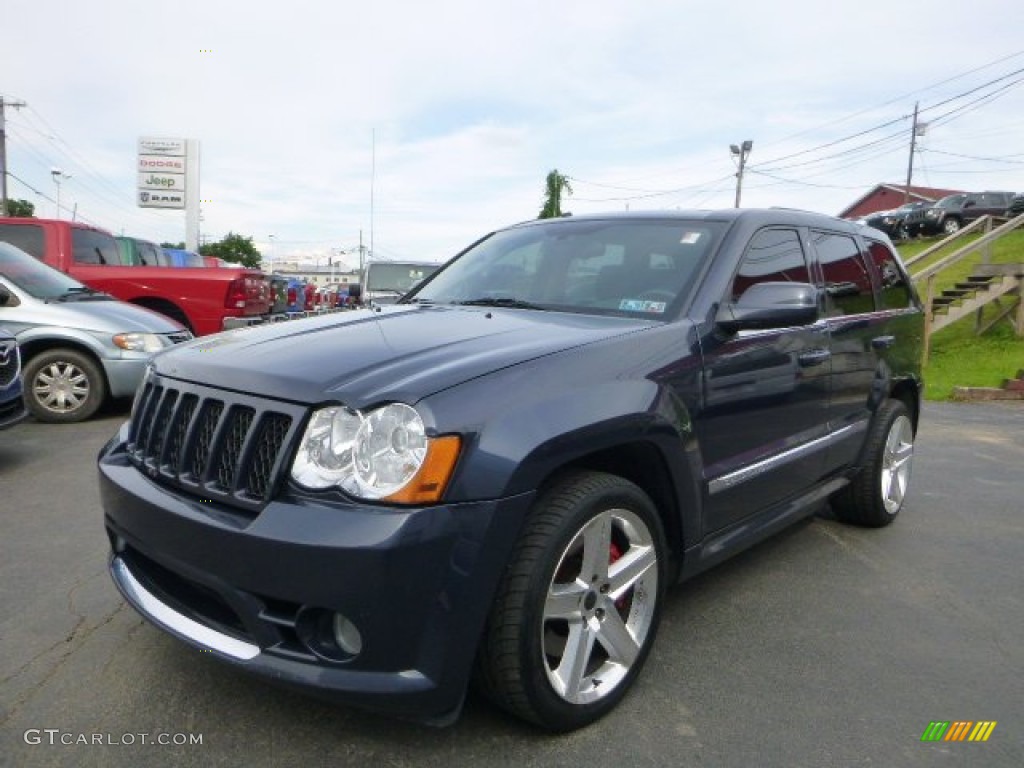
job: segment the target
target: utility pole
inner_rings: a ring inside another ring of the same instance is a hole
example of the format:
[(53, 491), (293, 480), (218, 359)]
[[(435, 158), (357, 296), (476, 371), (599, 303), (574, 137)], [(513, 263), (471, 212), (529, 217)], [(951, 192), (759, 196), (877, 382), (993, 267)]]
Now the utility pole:
[(753, 144), (752, 140), (745, 140), (738, 146), (735, 144), (730, 145), (730, 149), (731, 155), (738, 158), (738, 169), (736, 175), (737, 180), (734, 207), (739, 209), (740, 205), (743, 176), (746, 162), (752, 149)]
[[(919, 103), (915, 102), (912, 125), (910, 150), (908, 164), (905, 188), (904, 203), (910, 202), (910, 190), (912, 182), (914, 155), (918, 133), (918, 111)], [(922, 133), (925, 126), (922, 123)]]
[(22, 101), (6, 101), (3, 96), (0, 96), (0, 216), (7, 216), (7, 171), (6, 148), (5, 117), (4, 108), (8, 106), (15, 108), (21, 108), (27, 106), (26, 102)]

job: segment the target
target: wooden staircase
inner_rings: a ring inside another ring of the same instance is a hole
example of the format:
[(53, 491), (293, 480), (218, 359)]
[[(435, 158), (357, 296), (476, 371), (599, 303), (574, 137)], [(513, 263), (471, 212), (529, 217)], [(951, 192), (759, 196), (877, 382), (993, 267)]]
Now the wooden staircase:
[[(974, 314), (983, 307), (988, 304), (1010, 294), (1019, 296), (1021, 281), (1024, 276), (1024, 264), (1018, 265), (1004, 265), (1009, 268), (1002, 274), (972, 274), (965, 282), (957, 282), (953, 289), (944, 289), (941, 294), (932, 298), (930, 331), (933, 333), (963, 318)], [(1000, 314), (998, 321), (1008, 315), (1018, 305), (1014, 302)]]
[[(937, 331), (970, 315), (975, 316), (975, 332), (980, 335), (1001, 321), (1008, 320), (1014, 325), (1016, 335), (1024, 337), (1024, 262), (1011, 264), (990, 264), (992, 244), (1004, 235), (1024, 225), (1024, 213), (993, 228), (994, 220), (990, 217), (983, 217), (906, 262), (907, 267), (924, 260), (966, 235), (983, 232), (980, 237), (917, 272), (911, 270), (912, 278), (918, 286), (924, 300), (925, 315), (923, 362), (929, 357), (931, 336)], [(942, 271), (975, 253), (982, 253), (983, 263), (975, 265), (967, 279), (936, 294), (936, 280)], [(996, 316), (983, 322), (983, 308), (993, 303), (997, 306)]]

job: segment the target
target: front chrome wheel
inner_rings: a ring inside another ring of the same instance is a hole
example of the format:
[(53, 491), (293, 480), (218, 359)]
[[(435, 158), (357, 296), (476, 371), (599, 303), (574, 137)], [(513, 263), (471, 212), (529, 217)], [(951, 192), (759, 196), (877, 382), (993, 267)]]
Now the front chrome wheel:
[(67, 423), (81, 421), (90, 417), (96, 412), (106, 397), (106, 382), (98, 363), (87, 354), (68, 348), (58, 348), (44, 351), (31, 357), (24, 366), (24, 377), (26, 385), (26, 405), (37, 419), (47, 422)]
[(611, 711), (626, 694), (642, 668), (656, 635), (663, 592), (668, 581), (667, 548), (661, 520), (650, 498), (641, 488), (624, 478), (598, 471), (577, 471), (565, 476), (539, 496), (515, 545), (492, 606), (477, 657), (475, 680), (482, 692), (496, 704), (525, 719), (553, 731), (568, 731), (588, 725)]
[(33, 393), (42, 406), (55, 413), (64, 415), (81, 408), (88, 398), (91, 390), (89, 379), (85, 372), (71, 362), (63, 361), (55, 361), (37, 372), (32, 384)]
[(637, 659), (653, 620), (654, 599), (658, 585), (657, 555), (650, 530), (637, 515), (627, 509), (610, 509), (593, 518), (580, 529), (562, 555), (550, 584), (544, 606), (541, 630), (544, 662), (548, 680), (558, 695), (572, 704), (587, 704), (608, 695), (622, 682)]

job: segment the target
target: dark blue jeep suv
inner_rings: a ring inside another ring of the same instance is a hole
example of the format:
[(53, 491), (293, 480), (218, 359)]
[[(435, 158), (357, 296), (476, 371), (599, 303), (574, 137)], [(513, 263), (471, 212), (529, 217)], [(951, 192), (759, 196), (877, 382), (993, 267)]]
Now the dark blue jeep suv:
[(525, 223), (492, 233), (455, 257), (396, 304), (204, 337), (155, 357), (136, 399), (130, 420), (100, 454), (99, 469), (113, 580), (128, 602), (158, 627), (249, 672), (355, 705), (437, 723), (456, 718), (471, 680), (500, 707), (548, 729), (565, 731), (593, 722), (618, 704), (636, 678), (653, 643), (667, 589), (829, 503), (842, 521), (880, 528), (894, 520), (906, 499), (920, 399), (921, 308), (907, 274), (884, 234), (851, 222), (789, 210), (727, 210), (576, 217)]

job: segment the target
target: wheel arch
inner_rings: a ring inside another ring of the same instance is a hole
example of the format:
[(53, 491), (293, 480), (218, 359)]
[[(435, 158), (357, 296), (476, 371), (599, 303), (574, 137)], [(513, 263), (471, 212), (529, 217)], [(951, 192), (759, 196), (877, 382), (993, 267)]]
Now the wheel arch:
[(906, 407), (910, 415), (915, 435), (917, 431), (920, 411), (921, 385), (919, 381), (908, 379), (904, 379), (899, 381), (895, 382), (889, 393), (889, 398), (901, 401)]
[(180, 323), (188, 329), (194, 335), (195, 331), (186, 312), (177, 304), (165, 298), (153, 297), (139, 297), (130, 300), (130, 303), (159, 313)]
[(537, 483), (538, 496), (571, 473), (582, 471), (596, 471), (618, 476), (635, 484), (650, 498), (662, 523), (669, 551), (670, 565), (669, 584), (675, 580), (680, 569), (685, 546), (694, 544), (691, 533), (698, 530), (700, 496), (695, 478), (689, 476), (688, 472), (673, 471), (672, 467), (686, 466), (685, 458), (660, 439), (637, 439), (580, 452), (556, 466), (550, 467)]
[(106, 380), (107, 372), (102, 357), (97, 351), (95, 347), (84, 339), (68, 336), (37, 335), (39, 336), (19, 336), (18, 341), (21, 350), (23, 367), (28, 361), (42, 353), (57, 349), (69, 349), (87, 355), (96, 365)]

